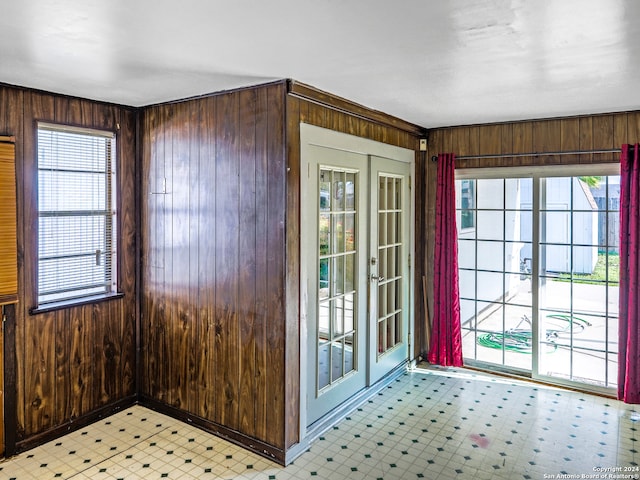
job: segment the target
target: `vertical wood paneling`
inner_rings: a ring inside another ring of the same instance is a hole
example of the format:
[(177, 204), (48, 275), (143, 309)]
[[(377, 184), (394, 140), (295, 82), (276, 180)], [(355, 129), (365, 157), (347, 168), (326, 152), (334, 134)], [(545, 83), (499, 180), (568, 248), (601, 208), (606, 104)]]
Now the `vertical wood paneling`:
[[(326, 126), (326, 122), (324, 121), (326, 109), (322, 108), (321, 106), (314, 103), (309, 103), (305, 102), (308, 106), (309, 115), (308, 120), (310, 124), (318, 126)], [(362, 126), (359, 134), (362, 136)]]
[[(154, 280), (155, 270), (143, 264), (143, 329), (149, 336), (143, 339), (145, 370), (151, 378), (144, 383), (144, 395), (263, 442), (282, 451), (299, 441), (299, 259), (297, 255), (299, 224), (299, 120), (355, 135), (365, 132), (374, 139), (415, 148), (418, 139), (392, 128), (310, 102), (286, 97), (285, 82), (145, 109), (143, 126), (143, 184), (153, 184), (159, 162), (164, 162), (170, 193), (164, 211), (159, 200), (144, 200), (142, 218), (143, 260), (151, 264), (162, 264), (164, 283)], [(197, 340), (183, 341), (180, 313), (185, 304), (197, 305), (195, 312), (185, 313)], [(183, 365), (177, 355), (191, 347), (194, 357)], [(179, 235), (188, 230), (189, 239), (183, 252)], [(165, 253), (156, 255), (153, 242), (161, 243)], [(182, 385), (194, 380), (198, 388), (183, 390)], [(175, 270), (179, 268), (190, 272), (184, 277)], [(179, 127), (187, 116), (189, 128)], [(186, 161), (180, 152), (188, 152)]]
[[(267, 343), (267, 398), (268, 404), (279, 405), (283, 407), (270, 412), (267, 418), (267, 442), (284, 448), (285, 409), (289, 407), (284, 396), (286, 379), (285, 348), (286, 315), (285, 308), (285, 255), (269, 255), (267, 259), (267, 271), (269, 275), (269, 283), (267, 287), (267, 296), (270, 306), (268, 314)], [(267, 221), (268, 229), (267, 252), (275, 252), (285, 247), (285, 224), (286, 202), (284, 134), (284, 97), (280, 89), (269, 89), (267, 93), (268, 109), (271, 113), (267, 138), (267, 176), (270, 180), (267, 192)], [(298, 415), (298, 411), (288, 413)]]
[(333, 130), (344, 133), (345, 114), (343, 112), (335, 111), (333, 112), (332, 113), (332, 121), (329, 127)]
[[(457, 155), (497, 155), (511, 152), (518, 153), (539, 153), (537, 157), (492, 158), (478, 159), (460, 159), (457, 166), (461, 168), (537, 165), (576, 163), (587, 163), (612, 161), (612, 154), (586, 154), (573, 157), (552, 155), (553, 152), (617, 148), (623, 138), (634, 137), (632, 124), (626, 120), (633, 114), (600, 115), (588, 117), (573, 117), (565, 119), (541, 120), (478, 126), (446, 128), (430, 132), (431, 137), (438, 140), (430, 142), (431, 151), (451, 149), (462, 152)], [(473, 147), (477, 135), (477, 148)], [(498, 128), (501, 133), (496, 134)], [(501, 136), (500, 146), (498, 140)]]
[[(172, 252), (172, 273), (167, 280), (171, 285), (170, 293), (172, 314), (170, 318), (169, 335), (170, 368), (169, 383), (169, 403), (178, 408), (188, 409), (188, 389), (191, 328), (192, 324), (191, 317), (189, 282), (190, 255), (197, 255), (197, 249), (193, 252), (190, 240), (190, 174), (192, 163), (189, 154), (189, 117), (188, 110), (190, 103), (181, 103), (173, 106), (171, 186), (170, 199), (172, 204), (171, 213), (170, 248)], [(196, 157), (193, 165), (197, 167), (198, 163)]]
[[(514, 153), (524, 153), (533, 152), (533, 127), (531, 122), (520, 122), (513, 124), (513, 130), (512, 128), (513, 138), (512, 144)], [(518, 164), (518, 161), (514, 159), (514, 164)]]
[[(143, 178), (151, 185), (155, 176), (167, 177), (168, 192), (164, 211), (150, 200), (144, 203), (142, 232), (145, 240), (144, 255), (150, 264), (162, 264), (163, 282), (154, 281), (154, 270), (145, 266), (142, 313), (149, 336), (144, 340), (146, 371), (150, 377), (143, 394), (221, 426), (283, 449), (285, 422), (284, 285), (285, 244), (284, 239), (285, 192), (284, 135), (284, 83), (149, 108), (144, 113)], [(162, 259), (155, 260), (154, 242), (162, 242)]]
[[(579, 126), (580, 130), (579, 135), (579, 150), (593, 150), (593, 117), (579, 117)], [(593, 155), (591, 154), (582, 154), (578, 156), (579, 163), (590, 163), (592, 159)]]
[[(558, 152), (561, 148), (561, 131), (559, 122), (554, 120), (549, 121), (534, 121), (532, 127), (532, 135), (533, 151), (538, 153), (547, 152)], [(553, 162), (554, 157), (544, 155), (540, 155), (539, 160), (542, 164), (548, 164)]]
[(614, 138), (614, 120), (613, 115), (603, 115), (594, 117), (593, 122), (593, 149), (609, 149), (614, 148), (613, 140)]
[(614, 114), (614, 127), (613, 142), (614, 148), (620, 148), (622, 144), (626, 142), (628, 138), (627, 119), (627, 113), (622, 113), (620, 114)]
[(111, 402), (116, 395), (116, 376), (112, 373), (116, 371), (117, 357), (117, 347), (114, 341), (114, 336), (113, 319), (110, 315), (112, 305), (108, 302), (91, 305), (91, 315), (93, 323), (94, 340), (94, 362), (96, 366), (94, 379), (99, 387), (91, 390), (94, 392), (94, 407), (101, 407)]
[(239, 185), (239, 240), (238, 244), (239, 260), (238, 271), (239, 357), (240, 364), (238, 428), (241, 432), (255, 432), (254, 398), (255, 360), (256, 273), (257, 255), (264, 254), (256, 249), (256, 227), (258, 202), (264, 200), (256, 197), (256, 114), (256, 92), (253, 88), (239, 92), (239, 170), (243, 178)]
[(572, 151), (579, 150), (579, 130), (580, 123), (578, 118), (571, 118), (562, 122), (561, 127), (561, 138), (560, 151)]
[(25, 335), (27, 342), (25, 349), (27, 359), (25, 363), (25, 386), (26, 398), (29, 402), (26, 411), (25, 428), (26, 432), (40, 432), (54, 427), (55, 391), (55, 384), (53, 376), (55, 372), (55, 351), (54, 347), (55, 325), (55, 312), (40, 315), (37, 322), (28, 322), (25, 327)]
[(55, 313), (43, 314), (33, 318), (28, 315), (28, 307), (36, 304), (35, 297), (37, 282), (36, 276), (37, 248), (37, 197), (36, 192), (37, 178), (35, 121), (39, 119), (51, 119), (54, 115), (54, 97), (40, 93), (28, 92), (25, 98), (25, 124), (30, 133), (25, 132), (24, 167), (23, 187), (24, 191), (24, 211), (25, 233), (24, 242), (25, 264), (25, 297), (22, 302), (25, 342), (25, 361), (24, 372), (18, 372), (18, 382), (24, 381), (25, 387), (25, 430), (27, 434), (41, 432), (54, 427), (55, 390), (54, 392), (55, 356), (54, 344), (55, 326)]
[(136, 394), (136, 339), (138, 335), (136, 322), (138, 297), (137, 296), (137, 280), (138, 244), (137, 231), (139, 222), (136, 213), (137, 208), (131, 207), (138, 205), (138, 191), (139, 187), (136, 183), (137, 173), (137, 161), (134, 155), (136, 151), (136, 139), (137, 115), (132, 111), (120, 111), (120, 128), (118, 138), (118, 154), (119, 202), (118, 206), (119, 218), (118, 227), (120, 244), (119, 248), (121, 252), (127, 252), (127, 256), (120, 254), (118, 266), (120, 286), (119, 291), (126, 292), (129, 298), (116, 304), (120, 310), (119, 315), (114, 320), (119, 322), (119, 337), (115, 339), (120, 351), (120, 364), (117, 371), (119, 376), (118, 385), (123, 389), (118, 392), (118, 397), (127, 397)]
[[(266, 439), (269, 427), (267, 421), (271, 411), (267, 388), (268, 374), (269, 369), (268, 356), (267, 332), (270, 327), (268, 314), (269, 308), (268, 290), (269, 276), (267, 260), (269, 255), (268, 244), (269, 229), (268, 218), (268, 208), (260, 208), (256, 213), (256, 249), (258, 253), (256, 257), (256, 278), (255, 282), (256, 310), (254, 339), (255, 343), (255, 372), (256, 376), (254, 385), (255, 397), (255, 434), (257, 438)], [(256, 142), (256, 164), (255, 168), (256, 182), (256, 197), (263, 206), (268, 206), (268, 190), (270, 182), (268, 175), (268, 159), (269, 114), (268, 89), (260, 89), (257, 91), (256, 106), (257, 111), (255, 128)]]
[(456, 156), (469, 155), (471, 150), (471, 146), (469, 138), (469, 128), (460, 128), (453, 131), (452, 134), (455, 138), (452, 139), (453, 143), (458, 146), (458, 150), (455, 152)]
[(633, 112), (628, 114), (627, 126), (628, 130), (628, 141), (622, 143), (636, 144), (635, 143), (640, 141), (640, 112)]
[(164, 228), (167, 196), (164, 192), (166, 188), (165, 161), (164, 155), (165, 149), (163, 122), (166, 109), (161, 111), (157, 108), (150, 108), (145, 113), (145, 121), (146, 129), (144, 133), (145, 143), (143, 147), (148, 163), (145, 162), (143, 176), (146, 188), (142, 196), (148, 203), (142, 213), (145, 226), (142, 236), (147, 252), (145, 271), (143, 297), (147, 299), (143, 313), (143, 328), (148, 331), (145, 356), (148, 388), (147, 392), (155, 398), (166, 402), (166, 353), (164, 349), (164, 304), (165, 286), (164, 282), (165, 250), (165, 235)]
[(442, 150), (437, 153), (447, 153), (451, 152), (452, 147), (453, 143), (453, 134), (451, 130), (443, 130), (440, 135), (440, 142), (441, 148)]
[[(59, 429), (83, 416), (91, 415), (98, 407), (123, 400), (125, 395), (133, 395), (131, 372), (126, 380), (121, 366), (124, 362), (132, 368), (135, 356), (133, 340), (135, 320), (135, 274), (127, 278), (121, 288), (126, 298), (105, 302), (96, 315), (92, 307), (76, 307), (33, 315), (28, 312), (36, 303), (37, 279), (37, 156), (36, 129), (38, 120), (115, 131), (121, 111), (125, 111), (134, 120), (135, 112), (118, 107), (80, 99), (27, 90), (4, 87), (0, 89), (0, 129), (16, 137), (16, 171), (18, 204), (19, 300), (15, 329), (15, 375), (17, 440), (21, 445), (35, 436)], [(134, 273), (136, 255), (134, 214), (136, 207), (132, 197), (125, 194), (134, 190), (135, 164), (135, 142), (118, 140), (118, 164), (128, 167), (119, 173), (119, 192), (126, 200), (118, 207), (120, 233), (125, 240), (119, 246), (121, 271)], [(129, 312), (129, 333), (125, 334), (122, 320), (125, 309)]]
[[(372, 122), (360, 121), (359, 124), (359, 136), (365, 138), (373, 138), (374, 135), (372, 129)], [(319, 107), (317, 108), (321, 108), (323, 107)]]
[[(94, 128), (115, 131), (120, 123), (120, 114), (122, 109), (114, 105), (104, 105), (91, 102), (93, 106), (93, 120), (92, 127)], [(128, 161), (135, 161), (135, 152), (128, 152), (127, 157)]]
[(219, 395), (215, 412), (215, 421), (234, 430), (238, 428), (238, 389), (240, 353), (238, 349), (238, 282), (239, 198), (238, 135), (239, 111), (237, 94), (217, 96), (216, 117), (216, 135), (218, 143), (216, 154), (216, 175), (218, 182), (216, 189), (216, 217), (219, 227), (216, 232), (216, 279), (217, 287), (215, 305), (216, 337), (216, 363), (220, 369), (215, 388)]
[(83, 310), (88, 309), (88, 306), (71, 309), (69, 313), (70, 345), (70, 357), (71, 407), (70, 418), (73, 420), (90, 412), (93, 405), (89, 389), (92, 385), (94, 361), (91, 354), (92, 348), (92, 334), (91, 323), (84, 322)]
[[(55, 106), (55, 122), (63, 124), (78, 126), (89, 125), (98, 125), (103, 128), (107, 128), (102, 124), (96, 123), (94, 117), (94, 110), (95, 104), (91, 101), (74, 98), (60, 97), (54, 98)], [(108, 126), (113, 127), (113, 123)]]
[[(18, 298), (22, 302), (25, 294), (24, 267), (24, 202), (24, 164), (22, 160), (24, 153), (24, 137), (23, 133), (24, 109), (24, 91), (6, 87), (0, 87), (0, 134), (15, 136), (15, 162), (17, 229), (18, 285)], [(17, 379), (18, 372), (24, 368), (24, 321), (24, 306), (20, 304), (11, 307), (13, 312), (14, 325), (6, 325), (4, 342), (10, 349), (12, 341), (16, 353), (15, 362), (16, 371), (4, 372), (4, 382)], [(24, 436), (25, 415), (24, 382), (18, 381), (14, 383), (16, 397), (12, 400), (16, 408), (14, 424), (18, 427), (12, 438), (9, 434), (5, 440), (5, 448), (11, 448), (16, 438)], [(13, 392), (6, 390), (10, 385), (5, 385), (3, 400), (11, 404), (10, 396)], [(15, 335), (13, 339), (6, 333), (12, 330)], [(9, 424), (12, 419), (4, 418), (5, 424)], [(9, 360), (5, 358), (5, 363), (10, 364)]]
[[(427, 344), (427, 340), (426, 336), (427, 330), (426, 320), (428, 313), (425, 308), (425, 304), (423, 294), (423, 278), (425, 258), (425, 247), (421, 246), (420, 248), (416, 248), (413, 256), (415, 268), (414, 282), (415, 286), (414, 303), (414, 317), (416, 320), (412, 326), (414, 332), (413, 351), (409, 353), (417, 360), (422, 352), (422, 346)], [(427, 182), (423, 180), (427, 177), (426, 164), (429, 160), (429, 155), (425, 152), (421, 152), (416, 155), (415, 176), (415, 181), (413, 183), (413, 193), (416, 205), (425, 205), (426, 191), (425, 187)], [(421, 212), (415, 211), (415, 222), (413, 226), (416, 238), (416, 242), (423, 238), (426, 227), (425, 222), (425, 210), (421, 208)]]
[[(299, 145), (291, 139), (299, 138), (299, 124), (289, 120), (286, 126), (287, 130), (286, 208), (287, 216), (286, 242), (287, 248), (286, 275), (286, 318), (291, 320), (300, 318), (300, 306), (298, 300), (300, 296), (300, 243), (299, 229), (293, 226), (300, 225), (301, 193), (299, 189), (301, 161), (301, 153)], [(299, 385), (300, 371), (300, 342), (291, 340), (300, 338), (300, 329), (298, 323), (294, 321), (288, 321), (286, 325), (286, 336), (287, 340), (286, 351), (286, 383), (285, 398), (292, 399), (286, 404), (289, 412), (286, 416), (285, 446), (289, 447), (299, 440), (299, 417), (292, 412), (299, 412), (300, 406)], [(287, 118), (301, 118), (304, 107), (299, 100), (287, 96), (286, 101), (286, 112)], [(356, 135), (358, 130), (358, 120), (349, 115), (347, 122), (350, 134)]]
[(200, 111), (193, 102), (187, 112), (187, 119), (189, 129), (188, 148), (187, 157), (190, 164), (188, 185), (189, 185), (189, 274), (187, 287), (188, 301), (189, 334), (187, 352), (187, 369), (186, 408), (191, 412), (198, 412), (199, 404), (199, 392), (197, 364), (199, 357), (199, 351), (201, 326), (200, 315), (199, 264), (201, 256), (199, 239), (200, 233), (199, 203), (200, 173)]
[[(180, 238), (174, 235), (174, 230), (176, 226), (175, 214), (179, 209), (177, 202), (183, 187), (180, 183), (180, 178), (176, 174), (174, 166), (175, 162), (176, 144), (173, 137), (177, 135), (176, 112), (178, 105), (172, 104), (166, 109), (165, 122), (171, 122), (172, 128), (165, 129), (164, 140), (164, 175), (166, 179), (166, 194), (164, 195), (163, 238), (164, 260), (163, 268), (162, 327), (161, 347), (165, 359), (161, 368), (163, 372), (162, 377), (166, 388), (165, 392), (166, 400), (169, 404), (174, 405), (177, 397), (175, 389), (177, 381), (184, 380), (174, 375), (179, 369), (179, 365), (174, 364), (176, 352), (174, 349), (176, 340), (174, 328), (177, 318), (179, 307), (175, 297), (174, 270), (182, 268), (181, 260), (184, 253), (179, 248)], [(174, 242), (178, 242), (178, 248), (174, 248)]]
[(94, 372), (94, 385), (90, 392), (92, 393), (91, 404), (92, 408), (96, 408), (99, 405), (103, 404), (107, 397), (106, 386), (106, 378), (107, 372), (106, 368), (103, 364), (104, 358), (103, 354), (105, 346), (105, 324), (101, 319), (100, 310), (100, 306), (91, 303), (86, 310), (87, 316), (84, 320), (90, 319), (92, 326), (93, 340), (92, 347), (90, 351), (90, 360), (95, 365)]
[[(159, 214), (157, 208), (157, 195), (153, 194), (155, 186), (155, 174), (156, 164), (153, 160), (153, 152), (156, 147), (154, 123), (152, 119), (155, 112), (155, 108), (149, 108), (141, 114), (142, 133), (141, 148), (141, 184), (140, 188), (141, 206), (141, 259), (142, 277), (144, 281), (140, 294), (142, 304), (141, 325), (142, 337), (144, 341), (142, 346), (143, 358), (145, 360), (149, 346), (155, 345), (154, 324), (155, 310), (154, 293), (156, 289), (155, 262), (157, 262), (157, 234), (154, 228)], [(153, 383), (155, 362), (155, 358), (148, 358), (143, 363), (142, 388), (144, 392), (154, 392)]]
[(513, 124), (501, 124), (501, 130), (500, 134), (501, 138), (501, 153), (504, 154), (513, 153)]
[[(346, 116), (346, 133), (352, 135), (357, 136), (359, 132), (359, 123), (357, 119), (353, 116), (349, 115), (350, 116)], [(297, 102), (295, 108), (297, 109), (292, 112), (295, 118), (296, 112), (299, 117), (301, 122), (305, 122), (303, 112), (301, 108), (300, 102)], [(290, 102), (289, 105), (294, 106)]]
[(173, 130), (164, 126), (170, 124), (173, 120), (174, 105), (170, 105), (162, 110), (160, 122), (162, 133), (160, 148), (158, 156), (162, 166), (162, 179), (167, 189), (162, 195), (162, 209), (157, 227), (162, 251), (162, 267), (160, 271), (159, 289), (160, 293), (158, 309), (157, 358), (158, 389), (162, 400), (172, 404), (170, 367), (171, 357), (171, 324), (175, 307), (172, 296), (173, 254), (172, 221), (173, 202), (172, 193), (175, 187), (173, 180), (173, 150), (172, 146)]
[[(615, 148), (614, 139), (614, 119), (613, 115), (602, 115), (593, 117), (593, 148), (596, 150), (607, 150)], [(592, 157), (592, 162), (596, 163), (603, 159), (607, 160), (612, 157), (616, 158), (616, 155), (606, 154), (594, 154)], [(617, 145), (618, 149), (621, 145)]]
[(71, 345), (71, 341), (69, 327), (69, 312), (66, 310), (61, 310), (53, 313), (55, 320), (55, 331), (53, 339), (55, 346), (55, 385), (54, 396), (55, 400), (53, 424), (55, 425), (63, 423), (65, 419), (69, 419), (71, 414), (71, 402), (72, 398), (71, 387), (71, 371), (69, 359), (69, 349)]
[(216, 357), (215, 348), (215, 330), (214, 307), (216, 295), (216, 248), (216, 222), (211, 220), (215, 218), (216, 206), (215, 187), (217, 183), (215, 160), (216, 155), (215, 130), (216, 106), (215, 98), (211, 97), (205, 99), (198, 103), (201, 126), (201, 142), (198, 146), (200, 151), (199, 168), (200, 175), (198, 204), (200, 232), (199, 241), (200, 248), (199, 269), (200, 334), (199, 351), (199, 369), (198, 376), (201, 389), (199, 400), (199, 413), (203, 418), (212, 419), (215, 411), (217, 393), (215, 389), (218, 366), (213, 362)]
[[(120, 309), (111, 309), (112, 305), (108, 303), (91, 305), (90, 313), (92, 325), (91, 330), (94, 335), (93, 344), (94, 380), (99, 387), (90, 389), (94, 393), (92, 407), (95, 408), (106, 405), (118, 397), (116, 384), (120, 377), (113, 374), (118, 371), (116, 367), (118, 353), (120, 348), (118, 335), (114, 328), (114, 322), (118, 322), (120, 314)], [(83, 108), (84, 101), (73, 110), (69, 108), (69, 104), (63, 106), (70, 110), (66, 114), (61, 110), (56, 111), (56, 121), (61, 121), (57, 118), (65, 117), (68, 119), (73, 111), (78, 112), (78, 116), (72, 120), (85, 125), (90, 121), (93, 127), (108, 130), (115, 131), (119, 122), (118, 111), (115, 107), (108, 106), (100, 107), (90, 104)], [(92, 112), (91, 120), (82, 117), (82, 112), (87, 116), (90, 108)], [(116, 136), (117, 148), (120, 141)], [(114, 319), (112, 313), (118, 317)]]
[[(481, 151), (480, 142), (480, 127), (471, 127), (469, 130), (469, 155), (477, 155)], [(456, 145), (449, 144), (441, 146), (440, 150), (435, 151), (439, 153), (444, 152), (455, 152)], [(460, 167), (473, 167), (477, 166), (477, 160), (467, 160), (466, 163), (461, 164), (457, 161), (456, 165), (460, 164)], [(437, 170), (437, 165), (433, 165), (435, 174)], [(444, 139), (444, 131), (440, 138)], [(435, 195), (435, 191), (434, 189), (433, 195)]]
[[(501, 152), (502, 148), (502, 132), (501, 125), (488, 125), (480, 128), (479, 135), (479, 145), (480, 151), (486, 151)], [(448, 151), (453, 151), (454, 149), (452, 144), (447, 145)]]

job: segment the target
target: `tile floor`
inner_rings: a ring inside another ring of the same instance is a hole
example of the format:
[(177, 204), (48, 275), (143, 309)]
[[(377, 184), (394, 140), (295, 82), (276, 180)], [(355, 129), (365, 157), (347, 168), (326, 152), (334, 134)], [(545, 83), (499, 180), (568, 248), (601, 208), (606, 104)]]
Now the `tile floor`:
[[(637, 444), (640, 415), (630, 406), (611, 399), (503, 379), (461, 370), (433, 371), (416, 370), (405, 374), (316, 440), (309, 450), (285, 468), (195, 428), (139, 406), (135, 406), (90, 426), (0, 463), (0, 479), (72, 479), (266, 479), (289, 480), (307, 479), (356, 480), (469, 479), (638, 478), (640, 461)], [(615, 468), (619, 470), (601, 474), (599, 468)]]

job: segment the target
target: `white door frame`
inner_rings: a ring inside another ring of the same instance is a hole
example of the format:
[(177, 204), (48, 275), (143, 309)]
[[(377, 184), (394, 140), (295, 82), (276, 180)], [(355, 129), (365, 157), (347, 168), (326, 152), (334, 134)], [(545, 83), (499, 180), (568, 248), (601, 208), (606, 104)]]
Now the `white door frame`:
[[(300, 184), (301, 196), (316, 191), (317, 185), (309, 185), (308, 172), (310, 165), (308, 160), (309, 150), (313, 146), (326, 147), (369, 156), (373, 155), (410, 164), (411, 177), (415, 179), (415, 152), (411, 150), (307, 124), (301, 122), (300, 127), (301, 161)], [(300, 235), (300, 300), (301, 304), (300, 315), (300, 441), (307, 437), (307, 406), (308, 382), (313, 380), (307, 378), (307, 372), (309, 359), (308, 343), (307, 319), (308, 304), (310, 296), (307, 281), (311, 273), (309, 269), (309, 262), (304, 260), (311, 254), (315, 260), (316, 252), (309, 252), (307, 246), (310, 233), (301, 228)], [(413, 324), (414, 320), (413, 303), (414, 280), (412, 267), (409, 277), (409, 329), (407, 333), (410, 357), (413, 343)], [(415, 197), (411, 192), (410, 241), (410, 252), (415, 252)]]

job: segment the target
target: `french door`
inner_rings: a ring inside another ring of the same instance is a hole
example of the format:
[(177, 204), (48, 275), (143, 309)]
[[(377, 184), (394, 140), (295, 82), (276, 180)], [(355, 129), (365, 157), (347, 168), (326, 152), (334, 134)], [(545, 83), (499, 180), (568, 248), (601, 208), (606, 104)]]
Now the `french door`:
[(410, 277), (409, 273), (411, 200), (409, 186), (410, 162), (325, 145), (335, 134), (328, 134), (325, 144), (306, 144), (303, 153), (301, 191), (301, 268), (303, 308), (303, 351), (306, 375), (304, 427), (310, 425), (409, 359)]
[(408, 287), (409, 271), (409, 224), (410, 198), (408, 185), (409, 173), (407, 164), (377, 157), (371, 157), (371, 188), (370, 263), (370, 324), (374, 330), (370, 336), (370, 383), (374, 383), (396, 366), (409, 357), (407, 340), (409, 311), (409, 291)]
[(309, 238), (304, 237), (303, 245), (311, 247), (305, 255), (313, 266), (308, 271), (307, 281), (309, 298), (307, 303), (308, 347), (307, 380), (309, 386), (307, 419), (312, 422), (324, 414), (327, 407), (339, 405), (366, 385), (366, 355), (367, 267), (367, 156), (339, 150), (328, 150), (322, 147), (311, 147), (308, 154), (309, 167), (308, 172), (309, 188), (304, 198), (303, 229), (310, 232)]
[(563, 167), (553, 178), (548, 169), (509, 178), (479, 178), (466, 171), (456, 181), (457, 194), (459, 262), (463, 351), (467, 363), (505, 370), (560, 384), (575, 385), (587, 390), (606, 391), (616, 387), (617, 363), (619, 177), (616, 166), (593, 166), (588, 172)]

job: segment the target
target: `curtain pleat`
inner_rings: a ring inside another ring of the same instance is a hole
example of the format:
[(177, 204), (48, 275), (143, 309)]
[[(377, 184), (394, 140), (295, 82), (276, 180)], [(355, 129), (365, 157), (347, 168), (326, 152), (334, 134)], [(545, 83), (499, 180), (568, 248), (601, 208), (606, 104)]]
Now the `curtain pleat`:
[(637, 143), (633, 149), (628, 145), (623, 145), (621, 154), (620, 217), (621, 221), (620, 230), (619, 339), (618, 398), (627, 403), (640, 403), (640, 352), (639, 301), (640, 294), (639, 285), (639, 264), (638, 247), (640, 243), (640, 185), (639, 146)]
[(460, 308), (458, 274), (457, 235), (455, 201), (455, 154), (440, 154), (438, 158), (437, 177), (436, 204), (435, 246), (434, 259), (434, 310), (431, 341), (427, 359), (430, 363), (445, 366), (463, 366), (460, 318)]

